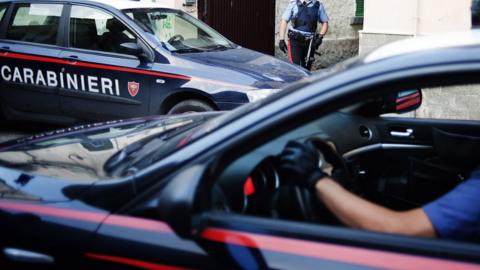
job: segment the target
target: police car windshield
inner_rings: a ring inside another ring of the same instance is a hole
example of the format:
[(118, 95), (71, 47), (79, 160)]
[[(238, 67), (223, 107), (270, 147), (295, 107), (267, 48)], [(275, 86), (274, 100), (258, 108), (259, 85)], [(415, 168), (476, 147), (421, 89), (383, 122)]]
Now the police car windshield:
[(131, 9), (123, 10), (124, 13), (135, 21), (141, 28), (155, 36), (163, 45), (167, 49), (173, 52), (183, 53), (199, 52), (217, 50), (224, 50), (234, 48), (233, 44), (214, 30), (202, 22), (187, 14), (181, 11), (159, 8), (139, 8), (137, 9)]

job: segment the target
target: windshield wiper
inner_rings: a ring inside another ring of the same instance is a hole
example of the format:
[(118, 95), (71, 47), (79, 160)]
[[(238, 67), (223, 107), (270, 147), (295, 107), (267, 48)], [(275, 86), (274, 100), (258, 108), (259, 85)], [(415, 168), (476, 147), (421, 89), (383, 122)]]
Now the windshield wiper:
[(205, 51), (197, 48), (181, 48), (183, 49), (178, 49), (173, 52), (178, 53), (194, 53), (203, 52)]
[(203, 121), (199, 121), (188, 125), (176, 128), (161, 134), (159, 134), (154, 138), (162, 143), (150, 146), (143, 151), (140, 150), (144, 148), (144, 144), (139, 150), (135, 150), (138, 154), (127, 153), (125, 158), (121, 161), (117, 162), (114, 167), (110, 167), (108, 172), (111, 173), (114, 171), (117, 171), (117, 173), (125, 173), (128, 169), (133, 167), (138, 168), (143, 168), (150, 165), (166, 155), (171, 153), (171, 151), (178, 149), (176, 146), (178, 142), (174, 140), (173, 144), (168, 145), (171, 141), (171, 139), (192, 129), (199, 126), (205, 122)]
[[(168, 141), (172, 137), (183, 132), (199, 125), (205, 121), (199, 121), (199, 123), (191, 122), (187, 124), (159, 133), (153, 134), (127, 146), (115, 154), (105, 163), (104, 167), (105, 171), (110, 173), (126, 163), (130, 163), (137, 158), (133, 153), (141, 152), (147, 144), (155, 140), (162, 142)], [(147, 149), (147, 151), (152, 151), (156, 149)]]
[(224, 45), (218, 44), (215, 45), (209, 46), (204, 49), (207, 49), (209, 51), (218, 51), (231, 49), (232, 48)]
[(142, 149), (144, 145), (144, 142), (140, 143), (141, 142), (137, 142), (132, 144), (131, 144), (124, 148), (118, 152), (113, 156), (105, 163), (104, 167), (106, 171), (111, 171), (126, 160), (130, 155), (131, 154)]

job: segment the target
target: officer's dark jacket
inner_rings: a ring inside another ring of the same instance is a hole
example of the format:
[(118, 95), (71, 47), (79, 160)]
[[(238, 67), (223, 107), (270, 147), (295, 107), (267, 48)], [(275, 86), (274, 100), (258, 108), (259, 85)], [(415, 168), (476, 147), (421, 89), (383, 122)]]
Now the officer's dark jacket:
[(293, 28), (300, 31), (309, 32), (315, 32), (317, 27), (317, 23), (319, 19), (318, 11), (319, 13), (320, 4), (317, 0), (313, 6), (308, 7), (306, 3), (304, 2), (297, 1), (298, 12), (296, 17), (292, 21)]

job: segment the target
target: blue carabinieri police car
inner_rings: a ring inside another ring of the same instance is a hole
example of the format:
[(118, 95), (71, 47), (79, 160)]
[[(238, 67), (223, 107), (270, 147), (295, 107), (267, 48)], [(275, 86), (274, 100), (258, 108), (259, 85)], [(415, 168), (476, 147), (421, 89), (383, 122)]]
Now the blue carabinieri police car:
[(1, 1), (0, 3), (0, 90), (0, 99), (3, 116), (12, 120), (33, 120), (63, 124), (85, 121), (115, 119), (146, 115), (183, 113), (197, 111), (229, 110), (238, 106), (264, 97), (276, 91), (286, 84), (310, 75), (307, 71), (270, 56), (244, 48), (233, 43), (202, 22), (182, 11), (170, 8), (160, 3), (125, 1)]

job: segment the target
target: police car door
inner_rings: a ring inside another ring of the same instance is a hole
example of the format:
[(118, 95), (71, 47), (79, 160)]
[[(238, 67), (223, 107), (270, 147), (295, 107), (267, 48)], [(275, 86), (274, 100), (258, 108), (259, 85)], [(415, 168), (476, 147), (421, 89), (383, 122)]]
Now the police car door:
[(25, 115), (21, 113), (36, 113), (29, 115), (39, 118), (42, 114), (50, 115), (59, 113), (58, 80), (61, 68), (58, 57), (61, 51), (59, 44), (61, 36), (62, 13), (64, 5), (56, 3), (32, 3), (25, 2), (12, 5), (11, 12), (7, 12), (5, 3), (0, 3), (0, 18), (4, 15), (2, 27), (0, 33), (0, 94), (4, 111), (9, 115)]
[(137, 43), (137, 37), (126, 25), (108, 11), (95, 7), (80, 5), (71, 5), (67, 34), (68, 46), (62, 53), (62, 57), (69, 62), (66, 67), (63, 87), (60, 91), (62, 108), (65, 114), (82, 120), (99, 120), (130, 117), (146, 114), (148, 110), (148, 98), (151, 78), (146, 73), (146, 64), (137, 57), (126, 53), (120, 44), (131, 43)]

